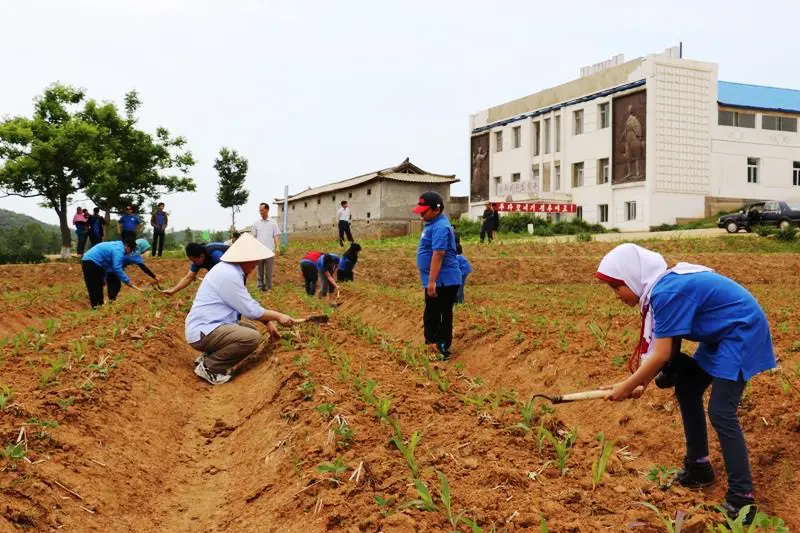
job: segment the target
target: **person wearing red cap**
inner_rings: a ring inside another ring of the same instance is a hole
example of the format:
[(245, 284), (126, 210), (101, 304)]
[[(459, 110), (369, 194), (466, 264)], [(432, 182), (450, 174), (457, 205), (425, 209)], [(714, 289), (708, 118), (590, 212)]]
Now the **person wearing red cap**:
[(444, 204), (440, 195), (434, 192), (427, 192), (422, 195), (413, 211), (421, 216), (424, 224), (417, 251), (417, 262), (422, 284), (425, 290), (424, 333), (426, 344), (438, 351), (445, 360), (451, 355), (450, 348), (452, 343), (453, 309), (457, 294), (462, 281), (461, 273), (458, 262), (455, 234), (447, 216), (443, 214)]

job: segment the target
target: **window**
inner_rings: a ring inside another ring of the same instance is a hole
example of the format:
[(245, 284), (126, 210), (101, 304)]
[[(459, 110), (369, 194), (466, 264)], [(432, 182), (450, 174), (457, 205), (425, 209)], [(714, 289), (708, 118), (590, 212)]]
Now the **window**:
[(307, 208), (308, 206), (307, 200), (305, 203), (304, 201), (304, 208)]
[(533, 155), (536, 156), (540, 155), (541, 129), (541, 123), (538, 121), (534, 123), (534, 134), (533, 151)]
[(334, 195), (332, 195), (332, 201), (335, 202), (336, 200), (336, 196)]
[(321, 198), (318, 198), (317, 200), (317, 204), (320, 205), (321, 203)]
[(573, 135), (579, 135), (583, 133), (583, 121), (584, 115), (583, 110), (577, 110), (579, 111), (574, 111), (573, 116)]
[(762, 129), (771, 130), (793, 132), (797, 132), (797, 118), (769, 115), (762, 115)]
[(794, 161), (793, 164), (793, 186), (800, 186), (800, 161)]
[(538, 164), (532, 166), (532, 182), (534, 190), (539, 190), (540, 182), (540, 168)]
[(292, 204), (292, 210), (295, 210), (295, 206), (296, 205)]
[(515, 183), (520, 181), (521, 179), (521, 174), (519, 173), (513, 173), (512, 176), (512, 180), (511, 178), (512, 183)]
[(371, 188), (368, 188), (367, 191), (367, 195), (371, 195)]
[(349, 192), (348, 194), (348, 198), (352, 198), (352, 192)]
[(497, 131), (499, 132), (495, 132), (495, 151), (498, 152), (502, 152), (503, 150), (503, 132), (501, 131)]
[(606, 158), (598, 160), (597, 171), (597, 184), (600, 185), (604, 184), (609, 183), (610, 173), (609, 162), (609, 158)]
[(367, 212), (366, 218), (369, 219), (371, 218), (371, 212)]
[(543, 151), (546, 155), (550, 153), (550, 119), (544, 119), (544, 147)]
[(583, 218), (583, 210), (582, 206), (577, 206), (576, 211), (576, 217), (578, 220), (582, 220)]
[(557, 191), (561, 190), (561, 168), (560, 163), (556, 163), (554, 169), (554, 190)]
[(584, 162), (574, 163), (572, 166), (572, 187), (582, 187), (584, 184)]
[(521, 128), (522, 127), (518, 126), (512, 129), (513, 137), (513, 147), (518, 149), (521, 145)]
[(609, 107), (609, 103), (598, 104), (599, 126), (600, 130), (601, 129), (609, 127), (610, 123)]
[(554, 121), (555, 119), (554, 126), (555, 130), (554, 134), (555, 138), (555, 147), (554, 151), (557, 153), (560, 152), (560, 142), (561, 132), (560, 115), (556, 115)]
[(608, 223), (608, 215), (609, 213), (608, 204), (599, 204), (598, 207), (598, 221), (601, 223)]
[(636, 220), (637, 213), (636, 206), (636, 202), (634, 201), (624, 202), (625, 216), (625, 221), (631, 221)]
[(747, 158), (747, 182), (755, 184), (758, 183), (758, 176), (759, 158)]
[(499, 190), (500, 186), (502, 183), (502, 176), (498, 176), (494, 178), (495, 184), (495, 196), (499, 195)]
[(747, 113), (725, 110), (719, 110), (718, 115), (718, 124), (724, 126), (730, 126), (748, 128), (755, 128), (755, 114), (751, 113)]

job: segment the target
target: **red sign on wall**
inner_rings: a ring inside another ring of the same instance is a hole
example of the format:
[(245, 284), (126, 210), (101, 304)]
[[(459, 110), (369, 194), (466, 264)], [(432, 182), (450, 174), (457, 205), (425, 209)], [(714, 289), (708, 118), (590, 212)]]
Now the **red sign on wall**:
[(577, 205), (573, 204), (559, 203), (534, 203), (512, 202), (500, 202), (495, 204), (498, 211), (503, 212), (534, 213), (577, 213)]

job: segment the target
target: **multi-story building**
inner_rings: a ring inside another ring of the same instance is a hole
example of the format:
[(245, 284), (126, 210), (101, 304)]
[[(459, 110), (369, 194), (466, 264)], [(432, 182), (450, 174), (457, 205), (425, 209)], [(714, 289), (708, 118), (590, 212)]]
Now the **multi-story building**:
[(486, 202), (538, 202), (575, 203), (578, 217), (624, 231), (645, 230), (652, 226), (688, 218), (700, 218), (753, 199), (800, 199), (800, 135), (797, 122), (800, 115), (800, 91), (719, 81), (717, 64), (684, 59), (678, 48), (626, 62), (620, 56), (583, 70), (579, 79), (470, 115), (471, 144), (470, 215), (479, 215)]

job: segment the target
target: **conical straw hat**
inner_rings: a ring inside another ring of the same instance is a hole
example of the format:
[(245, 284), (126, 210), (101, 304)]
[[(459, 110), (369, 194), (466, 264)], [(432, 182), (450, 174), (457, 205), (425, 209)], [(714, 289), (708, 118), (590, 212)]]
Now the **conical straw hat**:
[(243, 233), (229, 248), (222, 256), (220, 260), (225, 262), (234, 263), (238, 263), (268, 259), (274, 256), (274, 252), (272, 251), (248, 233)]

